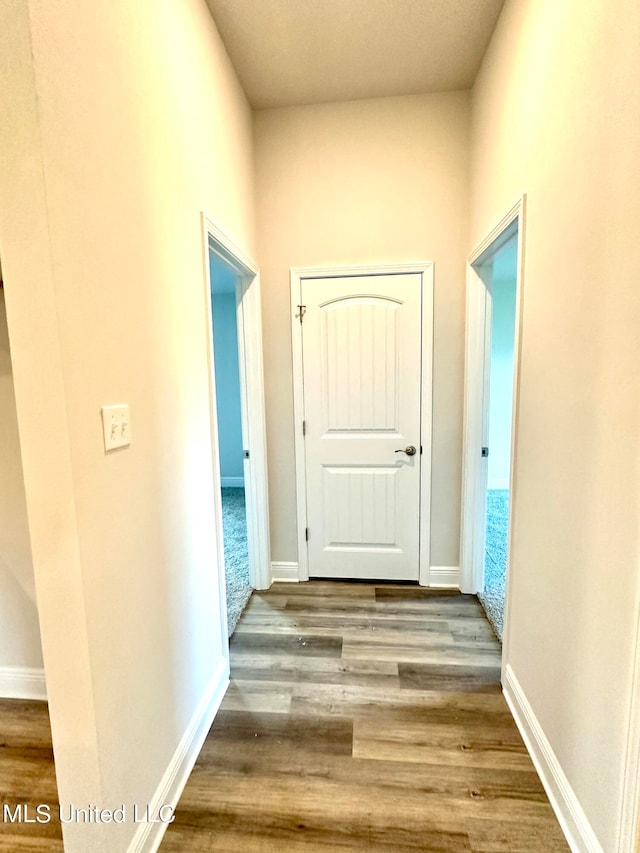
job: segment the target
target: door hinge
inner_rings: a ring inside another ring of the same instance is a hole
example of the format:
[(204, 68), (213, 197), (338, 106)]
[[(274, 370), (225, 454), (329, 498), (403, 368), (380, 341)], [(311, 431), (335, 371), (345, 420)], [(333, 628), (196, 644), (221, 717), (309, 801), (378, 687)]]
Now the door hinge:
[(306, 420), (303, 420), (302, 423), (302, 431), (303, 437), (306, 436)]
[(420, 455), (424, 454), (423, 453), (423, 447), (424, 446), (420, 445)]
[(249, 450), (245, 450), (247, 449), (243, 450), (243, 456), (245, 459), (249, 459), (250, 458), (250, 454)]
[(305, 541), (307, 541), (308, 543), (309, 537), (309, 530), (307, 526), (305, 529)]
[(481, 449), (481, 456), (484, 457), (488, 457), (489, 455), (489, 448), (485, 446), (484, 445)]
[(308, 306), (304, 305), (300, 304), (301, 305), (297, 305), (298, 311), (296, 315), (299, 319), (300, 324), (302, 324), (304, 315), (306, 313), (307, 307)]

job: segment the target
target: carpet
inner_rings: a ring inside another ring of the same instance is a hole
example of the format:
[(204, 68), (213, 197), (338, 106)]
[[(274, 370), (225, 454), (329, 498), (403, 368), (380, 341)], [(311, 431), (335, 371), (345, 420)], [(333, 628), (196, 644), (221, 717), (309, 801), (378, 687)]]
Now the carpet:
[(485, 568), (485, 587), (483, 592), (478, 595), (490, 622), (499, 640), (503, 639), (508, 526), (509, 490), (490, 489), (487, 493), (487, 510)]
[(248, 601), (252, 591), (249, 581), (249, 567), (245, 502), (244, 488), (221, 488), (222, 500), (227, 607), (228, 623), (228, 635), (232, 635), (241, 614)]

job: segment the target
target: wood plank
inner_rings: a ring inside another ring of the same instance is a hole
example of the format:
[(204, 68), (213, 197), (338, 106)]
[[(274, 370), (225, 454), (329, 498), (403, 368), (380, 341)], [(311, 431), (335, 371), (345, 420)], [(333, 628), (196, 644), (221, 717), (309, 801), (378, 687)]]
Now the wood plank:
[(395, 643), (378, 643), (374, 641), (345, 639), (343, 645), (343, 659), (348, 660), (385, 660), (396, 661), (400, 664), (405, 663), (420, 663), (435, 666), (442, 663), (449, 666), (465, 666), (499, 668), (501, 661), (500, 652), (493, 648), (477, 648), (471, 645), (437, 643), (418, 645), (405, 644), (403, 637)]
[(399, 663), (398, 668), (400, 684), (402, 689), (433, 691), (444, 691), (449, 690), (456, 691), (502, 693), (502, 689), (500, 681), (502, 671), (498, 665), (492, 667), (456, 666), (437, 664)]
[(486, 824), (473, 828), (470, 833), (470, 837), (473, 853), (546, 853), (557, 850), (564, 851), (569, 849), (558, 822), (548, 822), (543, 825), (520, 825), (512, 820), (493, 826)]
[(264, 633), (242, 633), (232, 636), (231, 647), (234, 653), (251, 653), (268, 654), (274, 656), (281, 654), (286, 655), (312, 656), (327, 658), (340, 658), (342, 651), (342, 639), (338, 637), (326, 637), (309, 634), (300, 635), (296, 634), (282, 637), (276, 635)]
[[(294, 619), (286, 613), (264, 615), (254, 612), (243, 614), (243, 618), (236, 628), (235, 633), (265, 633), (298, 634), (309, 633), (321, 636), (341, 636), (346, 632), (368, 636), (383, 631), (399, 631), (409, 631), (427, 636), (444, 635), (449, 641), (455, 639), (449, 621), (443, 619), (406, 621), (406, 619), (396, 619), (382, 618), (375, 613), (364, 617), (350, 618), (343, 616), (320, 615), (314, 616), (298, 616)], [(478, 633), (482, 639), (491, 639), (498, 643), (491, 629), (485, 634), (482, 627), (469, 626), (468, 632), (456, 631), (461, 642), (468, 636), (475, 640)]]
[(286, 745), (294, 749), (303, 742), (307, 748), (329, 755), (351, 755), (353, 746), (353, 724), (351, 720), (340, 718), (307, 718), (262, 712), (253, 713), (234, 711), (220, 711), (217, 716), (197, 762), (205, 762), (216, 751), (218, 741), (225, 741), (229, 743), (251, 743), (252, 749), (258, 751), (262, 749), (264, 744), (269, 745), (275, 743), (280, 747)]
[(194, 815), (185, 814), (184, 821), (173, 824), (162, 845), (161, 851), (201, 853), (268, 853), (351, 853), (365, 850), (369, 853), (390, 853), (397, 850), (436, 853), (472, 853), (466, 834), (458, 831), (442, 832), (433, 829), (428, 832), (429, 846), (425, 847), (416, 833), (398, 828), (390, 839), (392, 833), (366, 826), (361, 832), (350, 824), (343, 828), (321, 824), (297, 817), (281, 819), (277, 816), (247, 820), (238, 820), (226, 813), (211, 815), (207, 821), (208, 825), (203, 825), (200, 812), (195, 812), (200, 820), (193, 825)]
[[(0, 792), (9, 794), (11, 801), (22, 802), (27, 798), (35, 798), (39, 803), (57, 802), (57, 789), (53, 764), (53, 750), (49, 747), (0, 747)], [(6, 798), (0, 802), (4, 802), (9, 802)]]
[(58, 798), (53, 755), (50, 723), (47, 702), (13, 699), (0, 699), (0, 805), (7, 804), (13, 812), (17, 804), (26, 804), (29, 818), (35, 818), (37, 805), (49, 805), (51, 821), (47, 823), (15, 823), (0, 821), (0, 851), (32, 851), (36, 852), (62, 850), (62, 832), (58, 814)]
[(249, 711), (256, 712), (289, 713), (292, 699), (292, 684), (281, 684), (276, 687), (272, 682), (260, 681), (244, 681), (232, 678), (229, 687), (221, 705), (221, 711)]
[(352, 599), (344, 597), (319, 596), (315, 601), (313, 596), (300, 594), (288, 599), (283, 609), (290, 612), (308, 612), (325, 613), (333, 615), (347, 612), (356, 615), (379, 614), (388, 618), (403, 618), (412, 616), (419, 621), (437, 618), (445, 619), (465, 617), (481, 618), (484, 612), (478, 601), (465, 601), (462, 596), (457, 602), (450, 602), (440, 597), (429, 598), (393, 599), (388, 602), (364, 599)]
[(375, 586), (375, 598), (379, 601), (419, 599), (429, 599), (438, 598), (442, 602), (449, 601), (453, 602), (458, 601), (470, 601), (474, 603), (474, 596), (465, 595), (456, 590), (444, 589), (434, 589), (413, 585), (384, 584)]
[(0, 699), (0, 746), (51, 747), (52, 743), (47, 703), (42, 701), (15, 699)]
[(61, 833), (59, 838), (53, 837), (46, 837), (28, 836), (24, 833), (11, 830), (6, 830), (3, 826), (0, 836), (0, 850), (3, 853), (15, 853), (15, 851), (20, 851), (20, 853), (47, 853), (57, 851), (64, 851)]
[(371, 686), (298, 683), (292, 686), (291, 713), (360, 718), (368, 715), (378, 720), (382, 712), (392, 712), (396, 721), (420, 719), (435, 722), (454, 722), (458, 723), (483, 721), (487, 726), (513, 721), (500, 693), (463, 693), (424, 691), (392, 690)]
[[(317, 596), (346, 598), (350, 597), (359, 598), (368, 598), (372, 600), (376, 599), (376, 588), (375, 584), (354, 581), (337, 584), (332, 581), (313, 581), (313, 594)], [(281, 583), (275, 582), (267, 593), (269, 598), (274, 594), (278, 595), (295, 596), (299, 595), (305, 597), (309, 595), (309, 588), (307, 583)]]
[(302, 656), (246, 654), (235, 653), (232, 649), (231, 664), (233, 677), (243, 680), (260, 680), (280, 682), (284, 681), (337, 684), (384, 685), (389, 688), (399, 688), (398, 665), (395, 661), (346, 661), (340, 658), (323, 658)]
[(452, 765), (521, 770), (530, 766), (530, 759), (515, 724), (500, 724), (496, 722), (489, 727), (481, 721), (476, 724), (465, 722), (459, 724), (440, 721), (397, 719), (385, 712), (376, 719), (361, 716), (354, 721), (353, 742), (353, 756), (377, 761), (381, 759), (417, 763), (433, 763), (445, 766)]
[(284, 608), (290, 598), (284, 594), (280, 595), (274, 594), (268, 597), (262, 591), (254, 591), (251, 596), (246, 606), (246, 611), (254, 611), (258, 610), (269, 611), (276, 611)]

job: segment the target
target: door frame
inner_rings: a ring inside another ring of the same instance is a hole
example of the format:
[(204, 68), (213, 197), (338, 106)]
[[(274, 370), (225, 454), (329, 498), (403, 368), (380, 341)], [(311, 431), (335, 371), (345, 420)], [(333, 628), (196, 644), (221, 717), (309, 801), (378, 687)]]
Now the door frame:
[(250, 586), (256, 589), (267, 589), (271, 585), (265, 406), (260, 281), (258, 265), (202, 211), (201, 222), (204, 274), (203, 283), (207, 340), (206, 344), (209, 390), (210, 427), (213, 462), (215, 516), (219, 577), (221, 593), (220, 605), (224, 649), (228, 645), (221, 495), (213, 338), (213, 314), (209, 259), (209, 252), (213, 251), (236, 272), (236, 298), (243, 441), (244, 448), (249, 449), (250, 457), (244, 464)]
[(462, 480), (461, 533), (461, 592), (476, 594), (482, 590), (484, 582), (484, 556), (487, 479), (488, 463), (481, 455), (481, 447), (486, 444), (488, 427), (491, 302), (487, 288), (477, 268), (491, 257), (517, 229), (516, 295), (511, 449), (510, 460), (507, 559), (503, 645), (503, 665), (507, 658), (510, 599), (510, 565), (512, 549), (514, 508), (517, 500), (517, 480), (516, 476), (519, 404), (525, 250), (526, 208), (526, 195), (522, 195), (495, 226), (474, 249), (467, 260), (467, 288)]
[(294, 444), (296, 483), (296, 505), (298, 556), (297, 577), (291, 580), (309, 581), (308, 549), (305, 534), (307, 526), (305, 438), (303, 433), (304, 401), (302, 326), (298, 312), (302, 280), (419, 273), (422, 277), (421, 390), (421, 430), (420, 441), (422, 446), (420, 484), (419, 585), (430, 586), (430, 527), (433, 371), (433, 330), (434, 264), (430, 261), (408, 263), (320, 267), (293, 267), (290, 271), (293, 377), (294, 425)]

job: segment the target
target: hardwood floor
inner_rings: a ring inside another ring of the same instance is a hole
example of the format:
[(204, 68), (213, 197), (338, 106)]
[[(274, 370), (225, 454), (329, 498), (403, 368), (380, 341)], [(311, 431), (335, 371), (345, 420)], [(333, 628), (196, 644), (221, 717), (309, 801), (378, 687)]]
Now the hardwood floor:
[[(274, 585), (268, 593), (255, 593), (238, 626), (231, 645), (232, 683), (187, 785), (161, 848), (162, 852), (279, 853), (369, 851), (430, 851), (448, 853), (557, 853), (569, 850), (500, 691), (500, 648), (475, 597), (408, 587), (313, 582), (302, 585)], [(47, 703), (0, 699), (0, 799), (12, 806), (25, 802), (32, 816), (38, 803), (49, 803), (54, 816), (57, 797)], [(62, 851), (60, 821), (47, 823), (0, 823), (0, 851)]]
[(267, 593), (254, 593), (231, 642), (231, 685), (186, 787), (161, 848), (162, 852), (274, 853), (372, 851), (430, 851), (442, 853), (555, 853), (569, 849), (503, 698), (500, 685), (500, 647), (475, 597), (408, 587), (312, 582), (300, 585), (276, 584)]
[(0, 808), (7, 803), (13, 815), (17, 804), (27, 804), (29, 818), (36, 818), (36, 805), (43, 804), (50, 806), (51, 821), (47, 823), (5, 822), (0, 814), (0, 851), (63, 851), (61, 826), (58, 816), (58, 801), (48, 709), (46, 702), (8, 699), (0, 699)]

